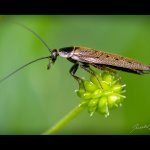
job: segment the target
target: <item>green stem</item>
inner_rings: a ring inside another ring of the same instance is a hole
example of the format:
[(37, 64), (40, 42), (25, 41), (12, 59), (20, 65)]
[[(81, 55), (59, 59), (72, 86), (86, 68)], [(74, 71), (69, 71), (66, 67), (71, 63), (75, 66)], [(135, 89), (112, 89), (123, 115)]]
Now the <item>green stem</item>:
[(63, 127), (73, 119), (85, 108), (84, 105), (80, 105), (76, 107), (64, 117), (58, 122), (53, 126), (45, 132), (44, 131), (43, 135), (48, 135), (55, 134), (60, 131)]

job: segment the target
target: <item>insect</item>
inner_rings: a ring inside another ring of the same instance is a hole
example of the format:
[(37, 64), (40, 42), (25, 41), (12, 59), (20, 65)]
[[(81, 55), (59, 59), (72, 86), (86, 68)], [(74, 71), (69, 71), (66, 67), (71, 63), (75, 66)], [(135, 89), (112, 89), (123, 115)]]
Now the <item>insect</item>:
[(11, 76), (20, 70), (29, 65), (40, 60), (46, 59), (50, 60), (49, 61), (47, 68), (48, 69), (50, 69), (51, 64), (54, 64), (57, 59), (58, 55), (59, 56), (66, 58), (69, 61), (73, 63), (73, 65), (69, 71), (72, 76), (78, 81), (82, 80), (81, 79), (81, 78), (75, 75), (75, 74), (78, 69), (78, 67), (80, 67), (86, 71), (90, 73), (93, 73), (92, 69), (89, 67), (92, 66), (98, 69), (107, 69), (112, 68), (110, 69), (120, 70), (141, 75), (142, 74), (150, 73), (150, 66), (148, 65), (146, 65), (133, 59), (121, 56), (116, 54), (108, 53), (103, 51), (99, 51), (91, 48), (82, 47), (74, 46), (57, 49), (53, 49), (51, 50), (46, 43), (39, 35), (29, 28), (24, 25), (20, 24), (18, 24), (34, 34), (47, 48), (49, 50), (50, 54), (49, 56), (39, 58), (28, 63), (22, 66), (8, 75), (2, 79), (1, 78), (0, 83), (4, 81)]

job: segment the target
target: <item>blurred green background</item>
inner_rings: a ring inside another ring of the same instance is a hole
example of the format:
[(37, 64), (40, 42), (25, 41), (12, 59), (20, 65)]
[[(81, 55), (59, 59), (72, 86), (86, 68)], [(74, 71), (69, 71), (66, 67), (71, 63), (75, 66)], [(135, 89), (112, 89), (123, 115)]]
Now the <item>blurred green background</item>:
[[(58, 48), (75, 45), (76, 46), (82, 46), (119, 54), (136, 59), (147, 64), (150, 64), (150, 16), (87, 16), (58, 15), (54, 16), (49, 15), (43, 16), (27, 16), (20, 15), (16, 16), (0, 16), (0, 78), (1, 78), (22, 65), (32, 60), (40, 57), (49, 55), (48, 51), (38, 39), (32, 34), (23, 28), (11, 22), (18, 22), (23, 24), (34, 30), (36, 32), (47, 42), (50, 48)], [(48, 61), (44, 60), (31, 65), (10, 78), (6, 81), (0, 84), (0, 134), (41, 134), (65, 115), (72, 109), (79, 104), (80, 98), (75, 94), (74, 90), (78, 88), (78, 85), (70, 75), (69, 70), (72, 64), (65, 59), (58, 57), (58, 58), (54, 66), (48, 72), (46, 68)], [(76, 118), (63, 128), (59, 134), (130, 134), (134, 126), (138, 124), (141, 126), (150, 125), (150, 96), (148, 95), (150, 91), (150, 75), (145, 75), (141, 76), (123, 72), (119, 72), (127, 86), (126, 88), (127, 92), (125, 94), (127, 97), (121, 108), (112, 110), (110, 112), (110, 116), (107, 118), (97, 113), (90, 117), (86, 109)], [(135, 130), (132, 134), (150, 134), (150, 130), (147, 128)], [(82, 77), (88, 77), (89, 75), (84, 71), (79, 69), (77, 74)]]

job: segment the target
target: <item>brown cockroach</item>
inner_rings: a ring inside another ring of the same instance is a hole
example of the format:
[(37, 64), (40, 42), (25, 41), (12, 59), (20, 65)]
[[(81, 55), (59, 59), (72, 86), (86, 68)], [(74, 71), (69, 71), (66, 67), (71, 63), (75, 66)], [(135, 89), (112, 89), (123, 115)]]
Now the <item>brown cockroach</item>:
[(52, 63), (53, 64), (54, 64), (57, 58), (57, 56), (60, 56), (65, 58), (75, 64), (71, 67), (70, 72), (70, 74), (78, 81), (82, 79), (74, 74), (76, 73), (76, 72), (79, 66), (83, 69), (90, 73), (93, 73), (92, 69), (89, 67), (92, 66), (99, 69), (107, 69), (112, 68), (110, 69), (120, 70), (137, 74), (141, 74), (150, 73), (150, 66), (148, 65), (146, 65), (133, 59), (125, 57), (115, 54), (109, 53), (102, 51), (97, 50), (90, 48), (75, 46), (68, 47), (57, 49), (55, 49), (51, 50), (42, 38), (36, 33), (29, 28), (21, 24), (18, 24), (25, 28), (29, 31), (33, 33), (37, 38), (41, 40), (41, 41), (48, 49), (51, 54), (50, 55), (45, 57), (39, 58), (28, 63), (22, 66), (8, 75), (2, 79), (1, 78), (0, 83), (2, 82), (20, 70), (29, 65), (37, 61), (45, 59), (49, 59), (49, 63), (47, 69), (49, 69)]

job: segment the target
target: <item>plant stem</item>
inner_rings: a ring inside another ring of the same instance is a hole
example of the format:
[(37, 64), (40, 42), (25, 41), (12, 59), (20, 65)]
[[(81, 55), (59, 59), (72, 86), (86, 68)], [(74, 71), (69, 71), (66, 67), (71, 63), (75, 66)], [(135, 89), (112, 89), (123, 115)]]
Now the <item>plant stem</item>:
[(48, 135), (55, 134), (60, 131), (63, 127), (73, 119), (84, 109), (84, 105), (79, 105), (76, 107), (65, 116), (53, 126), (45, 132), (44, 131), (43, 135)]

